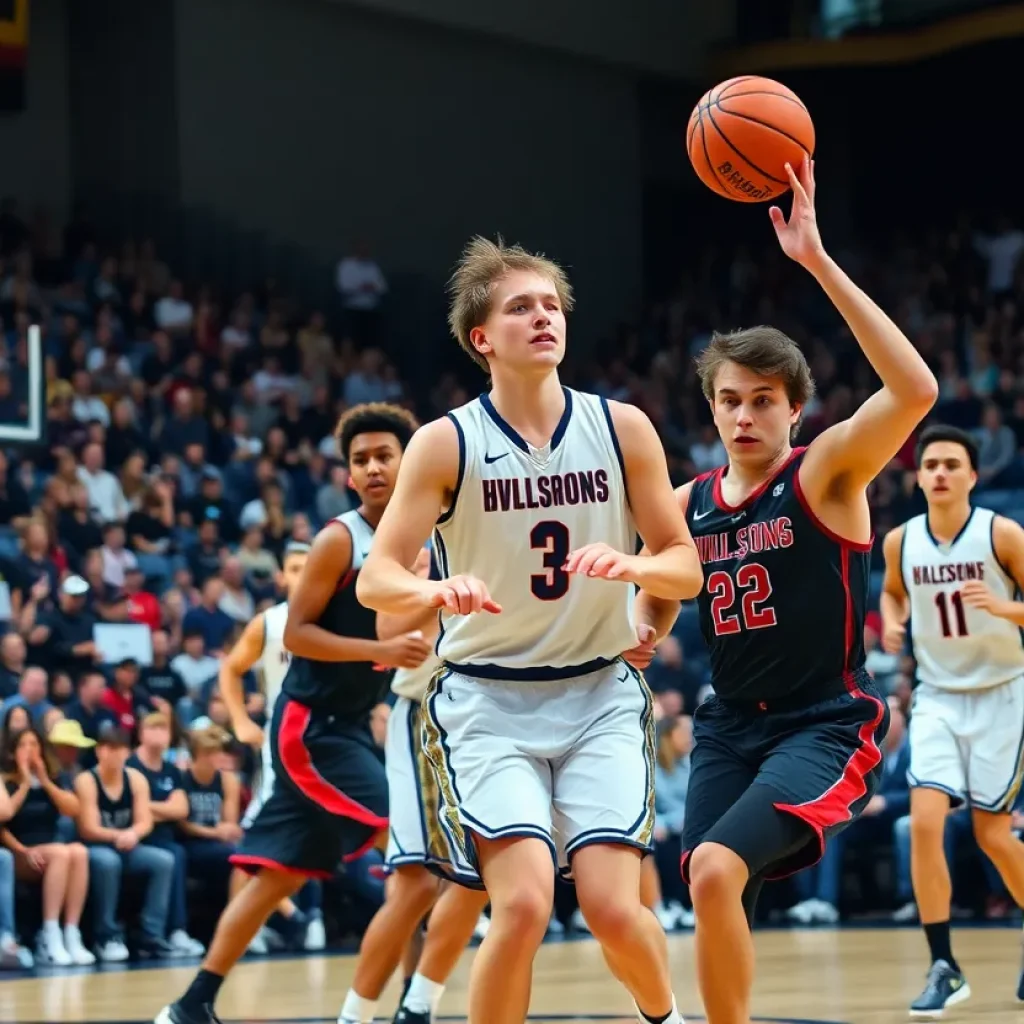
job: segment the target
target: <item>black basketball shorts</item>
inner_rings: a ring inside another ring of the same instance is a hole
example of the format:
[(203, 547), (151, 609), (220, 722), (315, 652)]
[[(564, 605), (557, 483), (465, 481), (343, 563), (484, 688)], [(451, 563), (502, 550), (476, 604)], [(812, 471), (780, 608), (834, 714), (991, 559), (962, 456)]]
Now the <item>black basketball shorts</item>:
[(355, 860), (372, 847), (380, 833), (388, 829), (388, 792), (383, 764), (368, 731), (281, 695), (276, 704), (271, 729), (271, 748), (274, 777), (273, 789), (247, 831), (233, 864), (254, 874), (263, 868), (325, 878), (332, 877), (340, 861)]
[(701, 843), (716, 843), (731, 849), (745, 861), (752, 876), (779, 879), (818, 862), (828, 839), (856, 820), (877, 788), (882, 772), (881, 744), (889, 728), (889, 707), (876, 691), (868, 674), (860, 672), (834, 685), (832, 693), (812, 704), (798, 698), (769, 706), (757, 704), (737, 705), (712, 696), (694, 714), (694, 740), (683, 837), (682, 876), (689, 882), (688, 858)]

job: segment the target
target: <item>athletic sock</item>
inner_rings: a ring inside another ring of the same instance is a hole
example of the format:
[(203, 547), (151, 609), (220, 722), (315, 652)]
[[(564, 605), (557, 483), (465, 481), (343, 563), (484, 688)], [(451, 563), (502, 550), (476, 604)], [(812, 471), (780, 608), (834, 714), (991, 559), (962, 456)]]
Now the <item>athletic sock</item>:
[(408, 989), (401, 1005), (413, 1012), (430, 1014), (432, 1020), (435, 1016), (445, 988), (444, 984), (434, 982), (418, 972), (413, 975)]
[(200, 968), (188, 989), (179, 1001), (180, 1006), (191, 1014), (197, 1016), (208, 1007), (213, 1007), (223, 981), (224, 977)]
[(960, 968), (953, 956), (951, 947), (950, 924), (948, 920), (924, 925), (924, 929), (933, 963), (940, 960), (947, 962), (953, 970), (959, 972)]
[(377, 1006), (377, 1000), (371, 1000), (360, 997), (354, 990), (350, 989), (345, 998), (339, 1017), (339, 1024), (372, 1024)]
[(650, 1024), (683, 1024), (683, 1020), (678, 1010), (674, 997), (673, 998), (672, 1008), (667, 1014), (655, 1017), (647, 1015), (637, 1006), (641, 1020)]

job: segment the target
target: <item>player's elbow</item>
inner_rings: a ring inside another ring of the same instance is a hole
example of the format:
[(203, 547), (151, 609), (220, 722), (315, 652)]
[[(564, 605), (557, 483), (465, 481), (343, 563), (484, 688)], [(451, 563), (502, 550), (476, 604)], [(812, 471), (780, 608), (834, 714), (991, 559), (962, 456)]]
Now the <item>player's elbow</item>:
[(933, 372), (922, 362), (917, 371), (906, 383), (905, 387), (901, 389), (899, 397), (901, 406), (911, 408), (918, 412), (922, 418), (933, 408), (939, 397), (939, 383)]
[(386, 612), (390, 610), (385, 605), (378, 575), (372, 562), (368, 561), (363, 567), (356, 578), (356, 597), (360, 604), (369, 609), (378, 612)]

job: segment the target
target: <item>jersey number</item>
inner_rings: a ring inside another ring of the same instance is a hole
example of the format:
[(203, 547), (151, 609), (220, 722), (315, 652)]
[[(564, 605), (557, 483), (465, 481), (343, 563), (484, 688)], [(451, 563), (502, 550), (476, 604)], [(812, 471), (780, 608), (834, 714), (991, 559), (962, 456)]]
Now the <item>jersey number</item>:
[[(968, 630), (962, 597), (960, 591), (954, 591), (950, 596), (945, 592), (937, 593), (934, 600), (939, 613), (943, 636), (947, 638), (956, 637), (964, 637), (968, 635)], [(955, 623), (951, 623), (950, 605), (954, 613)]]
[(561, 521), (543, 521), (534, 526), (530, 534), (531, 549), (544, 551), (542, 562), (545, 572), (531, 575), (530, 587), (534, 596), (543, 601), (553, 601), (564, 597), (569, 588), (569, 575), (563, 568), (570, 551), (570, 540), (568, 528)]
[[(747, 563), (740, 567), (734, 579), (728, 572), (716, 571), (709, 576), (706, 582), (707, 591), (712, 597), (710, 611), (716, 637), (740, 633), (742, 627), (751, 630), (772, 627), (778, 624), (774, 608), (763, 606), (773, 592), (768, 572), (760, 563)], [(742, 592), (739, 612), (733, 612), (738, 590)]]

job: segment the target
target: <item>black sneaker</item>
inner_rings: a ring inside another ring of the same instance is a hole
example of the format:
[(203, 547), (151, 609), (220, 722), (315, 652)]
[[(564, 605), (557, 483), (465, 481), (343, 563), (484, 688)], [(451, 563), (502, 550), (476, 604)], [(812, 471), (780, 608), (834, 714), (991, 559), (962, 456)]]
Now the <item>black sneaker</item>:
[(933, 963), (929, 971), (925, 988), (919, 997), (912, 1003), (909, 1012), (912, 1019), (928, 1020), (941, 1018), (945, 1010), (970, 998), (971, 991), (963, 973), (954, 969), (945, 960), (939, 960)]
[(180, 1003), (176, 1002), (164, 1008), (154, 1019), (153, 1024), (222, 1024), (221, 1020), (215, 1014), (211, 1005), (204, 1006), (198, 1015), (184, 1009)]
[(167, 959), (176, 957), (178, 952), (164, 939), (159, 937), (146, 935), (138, 935), (134, 943), (136, 953), (140, 959)]
[(402, 1005), (398, 1010), (392, 1024), (432, 1024), (430, 1014), (412, 1011)]

